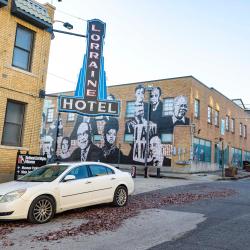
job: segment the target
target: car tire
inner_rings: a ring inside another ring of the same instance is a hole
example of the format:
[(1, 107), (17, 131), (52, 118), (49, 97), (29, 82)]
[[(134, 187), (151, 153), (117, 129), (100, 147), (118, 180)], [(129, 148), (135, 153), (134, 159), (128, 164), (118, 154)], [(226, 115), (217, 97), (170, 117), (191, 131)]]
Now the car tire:
[(35, 224), (42, 224), (48, 222), (54, 217), (55, 211), (55, 201), (50, 197), (46, 195), (42, 195), (33, 200), (33, 201), (30, 206), (28, 214), (28, 221)]
[(118, 186), (115, 191), (114, 194), (113, 201), (113, 205), (117, 207), (122, 207), (126, 205), (128, 201), (128, 192), (126, 187), (124, 186)]

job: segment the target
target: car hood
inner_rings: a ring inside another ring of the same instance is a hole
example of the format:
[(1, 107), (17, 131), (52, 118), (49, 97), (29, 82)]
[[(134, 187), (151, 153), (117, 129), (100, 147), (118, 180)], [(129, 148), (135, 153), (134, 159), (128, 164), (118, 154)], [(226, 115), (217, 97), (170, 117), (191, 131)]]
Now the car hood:
[(0, 195), (3, 195), (10, 192), (21, 189), (24, 189), (40, 185), (42, 185), (45, 183), (37, 182), (27, 182), (15, 181), (11, 181), (6, 183), (0, 184)]

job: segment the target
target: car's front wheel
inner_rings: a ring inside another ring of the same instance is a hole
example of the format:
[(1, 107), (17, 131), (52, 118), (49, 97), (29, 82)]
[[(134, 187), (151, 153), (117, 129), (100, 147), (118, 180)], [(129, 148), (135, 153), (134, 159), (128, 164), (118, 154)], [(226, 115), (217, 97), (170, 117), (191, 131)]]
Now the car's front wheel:
[(54, 200), (50, 197), (46, 195), (42, 195), (33, 200), (33, 201), (31, 204), (28, 215), (28, 219), (31, 223), (35, 223), (40, 224), (45, 223), (49, 221), (54, 217), (55, 211), (55, 204)]
[(113, 204), (118, 207), (121, 207), (126, 205), (128, 200), (128, 192), (126, 187), (124, 186), (118, 186), (115, 191), (114, 194), (113, 200)]

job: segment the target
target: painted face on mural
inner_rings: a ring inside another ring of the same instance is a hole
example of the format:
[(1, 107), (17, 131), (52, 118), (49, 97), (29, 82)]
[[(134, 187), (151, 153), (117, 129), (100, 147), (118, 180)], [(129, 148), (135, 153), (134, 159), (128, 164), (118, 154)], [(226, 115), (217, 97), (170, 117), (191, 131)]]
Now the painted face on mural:
[(143, 117), (144, 115), (144, 105), (141, 103), (137, 103), (139, 102), (135, 103), (135, 117)]
[(117, 131), (114, 129), (110, 129), (106, 134), (106, 139), (109, 144), (114, 144), (116, 139)]
[(141, 88), (137, 88), (135, 91), (136, 102), (138, 102), (142, 103), (144, 100), (144, 92), (145, 92), (143, 87), (139, 87)]
[(153, 88), (153, 90), (151, 92), (150, 100), (153, 105), (156, 105), (159, 101), (160, 96), (160, 92), (159, 88)]
[(184, 96), (177, 96), (174, 100), (174, 116), (179, 120), (183, 118), (186, 114), (187, 110), (187, 98)]
[(157, 136), (155, 136), (150, 139), (150, 143), (149, 145), (150, 151), (152, 155), (152, 157), (155, 157), (159, 155), (160, 153), (161, 155), (162, 146), (160, 138)]
[(87, 123), (81, 123), (77, 131), (77, 141), (78, 145), (81, 149), (85, 149), (89, 146), (90, 142), (89, 133), (89, 127)]
[(63, 154), (67, 153), (69, 151), (70, 145), (69, 139), (65, 138), (62, 139), (61, 149)]

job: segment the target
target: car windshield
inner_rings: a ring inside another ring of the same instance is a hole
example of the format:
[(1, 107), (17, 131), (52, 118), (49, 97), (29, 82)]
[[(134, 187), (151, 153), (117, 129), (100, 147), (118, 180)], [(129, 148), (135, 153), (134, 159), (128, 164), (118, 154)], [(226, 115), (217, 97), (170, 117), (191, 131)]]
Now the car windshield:
[(33, 171), (18, 179), (18, 181), (31, 182), (51, 182), (54, 180), (64, 172), (69, 166), (70, 165), (61, 165), (55, 164), (57, 165), (48, 165), (41, 167), (40, 167)]

